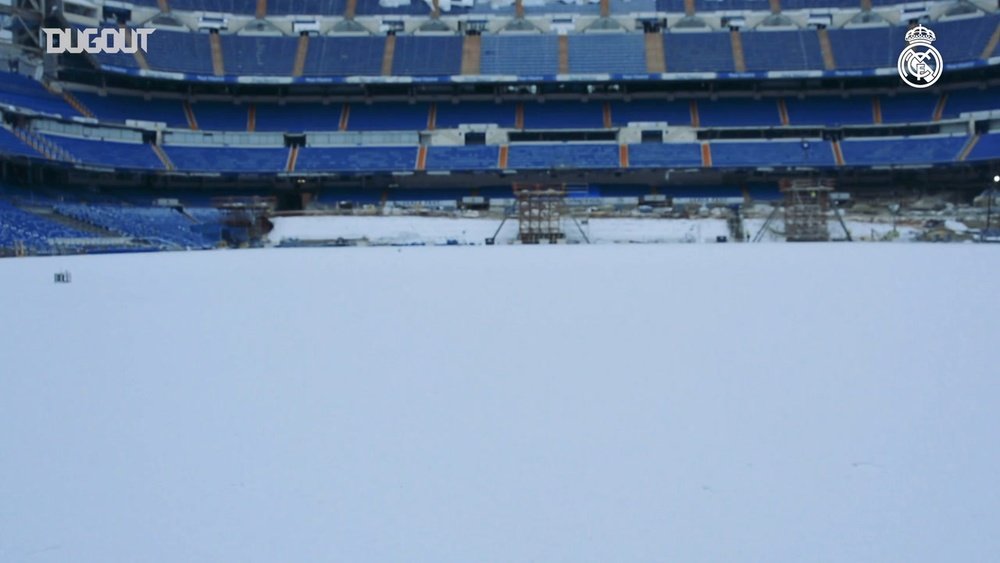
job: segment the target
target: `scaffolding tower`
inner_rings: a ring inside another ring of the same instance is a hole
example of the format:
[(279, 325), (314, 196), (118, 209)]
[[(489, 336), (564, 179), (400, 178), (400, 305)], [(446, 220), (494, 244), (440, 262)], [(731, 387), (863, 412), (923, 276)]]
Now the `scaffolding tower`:
[(785, 230), (786, 240), (790, 242), (805, 242), (826, 241), (830, 239), (827, 214), (830, 208), (830, 193), (834, 188), (833, 180), (799, 179), (782, 181), (781, 186), (785, 202)]
[(564, 184), (514, 184), (513, 189), (517, 204), (517, 212), (519, 224), (518, 240), (524, 244), (537, 244), (541, 242), (555, 243), (565, 238), (565, 234), (562, 228), (562, 222), (565, 206), (566, 189)]

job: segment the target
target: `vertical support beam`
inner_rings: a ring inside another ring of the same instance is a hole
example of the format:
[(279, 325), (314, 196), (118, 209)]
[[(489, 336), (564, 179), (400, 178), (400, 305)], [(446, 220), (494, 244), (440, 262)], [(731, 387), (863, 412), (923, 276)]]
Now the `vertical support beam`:
[(818, 37), (825, 70), (831, 71), (836, 69), (836, 63), (829, 37), (827, 29), (823, 28), (817, 30)]
[(420, 145), (418, 149), (415, 166), (415, 171), (423, 171), (426, 169), (427, 147), (426, 145)]
[(382, 62), (381, 72), (383, 76), (388, 76), (392, 74), (394, 54), (396, 39), (396, 35), (387, 35)]
[(304, 33), (299, 36), (297, 49), (294, 62), (292, 75), (296, 77), (302, 76), (309, 48), (309, 34)]
[(734, 62), (734, 67), (737, 72), (746, 72), (746, 65), (745, 58), (740, 31), (734, 30), (730, 32), (732, 54)]
[(558, 40), (559, 70), (559, 74), (569, 74), (569, 49), (568, 42), (569, 40), (567, 35), (559, 35)]
[(658, 33), (648, 33), (644, 35), (646, 60), (646, 68), (648, 73), (664, 73), (667, 71), (664, 46), (664, 38), (662, 34)]
[(349, 125), (350, 107), (350, 103), (343, 103), (341, 110), (341, 114), (339, 122), (339, 131), (347, 131)]
[(432, 131), (436, 128), (437, 103), (431, 103), (428, 109), (427, 130)]
[(941, 120), (946, 106), (948, 97), (948, 93), (942, 93), (938, 101), (934, 111), (933, 117), (933, 121), (937, 122)]
[(482, 40), (481, 35), (466, 35), (463, 40), (461, 71), (462, 75), (476, 75), (480, 74), (481, 64), (481, 50)]
[(225, 73), (224, 63), (220, 37), (218, 32), (211, 32), (209, 36), (212, 56), (213, 72), (215, 76), (223, 76)]

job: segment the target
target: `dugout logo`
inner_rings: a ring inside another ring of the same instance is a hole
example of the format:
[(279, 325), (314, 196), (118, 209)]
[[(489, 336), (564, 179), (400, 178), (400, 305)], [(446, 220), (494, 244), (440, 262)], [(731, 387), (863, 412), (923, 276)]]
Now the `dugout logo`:
[(904, 38), (909, 45), (900, 54), (897, 64), (897, 70), (902, 80), (909, 86), (920, 89), (932, 86), (940, 77), (944, 68), (944, 63), (940, 52), (930, 44), (936, 40), (934, 32), (923, 26), (917, 26), (907, 32)]
[(154, 32), (155, 28), (122, 29), (110, 28), (99, 29), (95, 28), (72, 29), (50, 28), (42, 28), (46, 38), (45, 45), (45, 52), (51, 54), (74, 53), (107, 53), (111, 54), (118, 53), (134, 54), (138, 51), (147, 52), (147, 37)]

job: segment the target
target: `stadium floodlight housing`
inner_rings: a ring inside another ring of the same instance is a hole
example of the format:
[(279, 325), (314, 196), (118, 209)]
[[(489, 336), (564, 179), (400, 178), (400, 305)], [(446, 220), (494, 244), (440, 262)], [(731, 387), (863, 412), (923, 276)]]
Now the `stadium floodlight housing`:
[(993, 182), (996, 183), (1000, 183), (1000, 175), (995, 175), (993, 178)]

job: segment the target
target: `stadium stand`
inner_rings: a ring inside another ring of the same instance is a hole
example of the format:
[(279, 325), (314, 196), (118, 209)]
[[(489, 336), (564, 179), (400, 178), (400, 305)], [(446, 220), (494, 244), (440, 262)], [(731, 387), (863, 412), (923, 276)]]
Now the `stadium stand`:
[(219, 147), (198, 146), (200, 147), (166, 145), (162, 148), (179, 170), (235, 173), (244, 172), (279, 172), (285, 169), (289, 149), (281, 148)]
[(0, 104), (7, 104), (43, 113), (65, 116), (73, 116), (80, 114), (73, 108), (61, 97), (48, 91), (41, 83), (29, 77), (14, 72), (2, 72), (0, 76)]
[(42, 158), (42, 155), (27, 145), (6, 127), (0, 127), (0, 151), (5, 154), (23, 156), (33, 158)]
[(501, 127), (514, 127), (516, 116), (515, 105), (510, 103), (499, 104), (492, 102), (464, 102), (460, 103), (437, 103), (436, 108), (436, 128), (453, 128), (465, 124), (495, 124)]
[(309, 41), (309, 46), (303, 69), (303, 76), (376, 76), (381, 74), (382, 64), (386, 41), (384, 37), (312, 37)]
[(701, 126), (776, 126), (781, 125), (781, 121), (776, 100), (767, 98), (759, 100), (735, 99), (699, 100), (697, 104)]
[(708, 72), (731, 71), (735, 70), (730, 35), (724, 32), (706, 31), (708, 32), (671, 32), (663, 35), (666, 63), (668, 72)]
[(51, 247), (51, 239), (58, 238), (81, 238), (89, 235), (62, 225), (21, 209), (0, 198), (0, 248), (11, 248), (18, 244), (22, 244), (34, 251), (48, 251)]
[(117, 142), (50, 135), (43, 135), (46, 139), (55, 145), (60, 147), (84, 164), (95, 166), (131, 169), (163, 170), (163, 166), (150, 145), (142, 143), (122, 142)]
[(878, 96), (883, 123), (914, 123), (931, 121), (940, 96), (932, 93), (908, 93), (895, 96)]
[(966, 160), (974, 161), (981, 160), (995, 160), (1000, 154), (1000, 132), (983, 135), (979, 138), (977, 143), (969, 154)]
[(182, 32), (159, 29), (156, 33), (157, 41), (148, 41), (148, 49), (145, 55), (150, 67), (158, 70), (190, 73), (194, 74), (213, 75), (212, 57), (209, 34), (198, 32)]
[(817, 33), (812, 30), (802, 30), (800, 31), (766, 31), (745, 33), (741, 34), (743, 51), (748, 71), (806, 70), (823, 68), (823, 59)]
[(995, 91), (987, 90), (974, 90), (961, 90), (949, 93), (944, 108), (943, 116), (947, 118), (958, 118), (962, 113), (993, 110), (1000, 109), (1000, 100)]
[(968, 138), (964, 135), (945, 137), (928, 137), (872, 140), (864, 139), (849, 139), (841, 142), (841, 148), (846, 163), (857, 165), (902, 165), (909, 164), (926, 166), (930, 163), (953, 162)]
[(291, 75), (298, 43), (286, 37), (220, 35), (223, 56), (227, 73), (235, 75), (252, 75), (285, 76)]
[(204, 249), (213, 247), (217, 241), (213, 241), (207, 238), (204, 233), (195, 230), (196, 221), (173, 208), (159, 207), (132, 207), (86, 204), (57, 203), (53, 206), (57, 212), (80, 221), (128, 236), (142, 239), (155, 243), (165, 243), (185, 248)]
[(603, 104), (597, 103), (563, 102), (546, 102), (544, 103), (527, 103), (523, 104), (524, 112), (524, 125), (526, 129), (592, 129), (604, 127)]
[(643, 35), (638, 33), (615, 33), (603, 35), (574, 34), (569, 36), (568, 41), (569, 69), (571, 73), (646, 73), (646, 61)]
[(595, 143), (587, 144), (580, 143), (551, 145), (543, 144), (520, 144), (510, 145), (508, 167), (512, 169), (554, 169), (567, 168), (590, 169), (606, 169), (619, 167), (619, 150), (617, 144), (599, 144)]
[(334, 131), (338, 130), (343, 108), (343, 104), (332, 104), (326, 105), (318, 104), (296, 103), (281, 104), (273, 103), (256, 103), (256, 131), (294, 132), (315, 131)]
[(773, 140), (765, 142), (746, 142), (740, 141), (711, 143), (711, 150), (713, 166), (722, 167), (759, 167), (763, 162), (767, 166), (831, 166), (835, 164), (834, 155), (829, 142), (814, 140)]
[(430, 75), (456, 75), (461, 73), (462, 43), (462, 38), (458, 36), (411, 36), (403, 35), (396, 38), (392, 70), (395, 75), (413, 76)]
[(698, 167), (702, 166), (701, 145), (693, 143), (645, 143), (629, 145), (629, 165), (633, 168), (691, 167)]
[(489, 75), (553, 75), (559, 72), (559, 56), (558, 37), (550, 34), (511, 34), (489, 35), (482, 36), (481, 61), (481, 73)]
[(427, 104), (390, 103), (375, 104), (350, 104), (349, 109), (348, 130), (357, 131), (425, 130), (428, 126), (429, 108)]
[(74, 92), (74, 96), (100, 120), (115, 123), (123, 123), (129, 120), (139, 120), (165, 123), (169, 127), (178, 127), (185, 128), (188, 126), (181, 101), (168, 99), (156, 98), (147, 99), (137, 96), (103, 96), (90, 92)]
[(296, 172), (332, 172), (355, 173), (395, 171), (412, 171), (416, 167), (417, 147), (304, 147), (299, 151)]
[(613, 125), (618, 126), (624, 126), (631, 122), (665, 122), (672, 125), (681, 125), (686, 126), (691, 125), (691, 105), (689, 100), (635, 100), (630, 102), (612, 102), (611, 107), (611, 113)]
[(243, 104), (236, 104), (228, 102), (210, 101), (200, 101), (192, 105), (192, 111), (199, 129), (213, 131), (246, 131), (248, 124), (248, 106)]
[(427, 154), (426, 169), (436, 171), (447, 171), (451, 170), (468, 171), (475, 171), (496, 169), (498, 165), (498, 146), (480, 146), (430, 147)]
[(870, 28), (842, 29), (830, 30), (829, 35), (831, 45), (838, 69), (868, 69), (894, 67), (901, 47), (904, 43), (905, 28), (894, 26), (881, 26)]
[(873, 109), (871, 97), (857, 96), (853, 97), (811, 96), (804, 98), (785, 98), (785, 104), (787, 109), (790, 125), (818, 125), (837, 126), (849, 124), (873, 124)]

